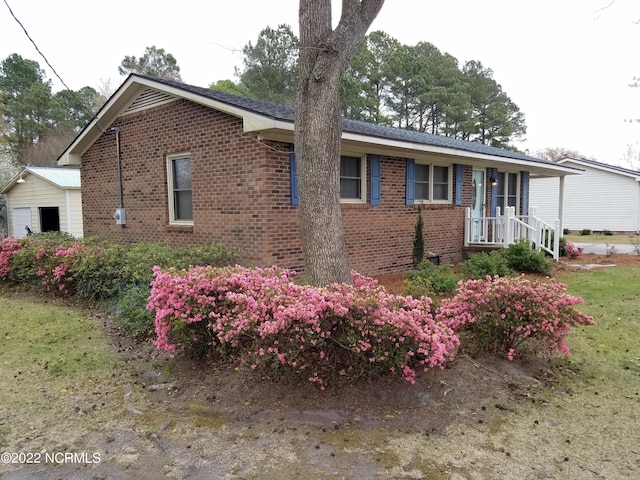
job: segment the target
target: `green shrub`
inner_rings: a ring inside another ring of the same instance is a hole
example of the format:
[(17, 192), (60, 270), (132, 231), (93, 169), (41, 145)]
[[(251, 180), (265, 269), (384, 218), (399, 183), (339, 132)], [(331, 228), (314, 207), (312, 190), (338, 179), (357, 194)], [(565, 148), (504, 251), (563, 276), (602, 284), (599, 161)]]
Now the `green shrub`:
[(140, 243), (129, 245), (122, 245), (93, 237), (77, 240), (67, 234), (56, 232), (35, 235), (22, 239), (11, 239), (11, 245), (6, 244), (7, 251), (0, 249), (0, 271), (3, 279), (10, 283), (46, 289), (91, 300), (106, 300), (115, 297), (132, 285), (149, 284), (153, 279), (153, 266), (165, 268), (173, 267), (179, 269), (197, 265), (225, 266), (234, 263), (238, 257), (238, 252), (219, 245), (190, 246), (177, 249), (166, 245)]
[(592, 231), (589, 229), (586, 228), (581, 230), (580, 235), (585, 236), (591, 235)]
[(606, 229), (602, 231), (602, 234), (606, 236), (613, 236), (614, 234), (613, 232), (607, 229)]
[(566, 251), (567, 241), (565, 237), (561, 237), (559, 241), (559, 256), (568, 256), (567, 249)]
[(461, 263), (461, 267), (462, 271), (467, 278), (474, 279), (483, 279), (489, 276), (507, 276), (511, 273), (508, 262), (506, 258), (504, 250), (496, 250), (489, 252), (480, 252), (471, 254), (468, 259)]
[[(403, 286), (403, 294), (406, 286), (406, 291), (413, 290), (419, 291), (423, 290), (429, 292), (421, 294), (426, 296), (439, 295), (449, 295), (454, 294), (457, 288), (457, 282), (461, 279), (458, 275), (454, 273), (450, 265), (444, 265), (438, 266), (429, 261), (422, 261), (415, 269), (408, 272), (407, 275), (408, 279)], [(413, 287), (411, 283), (417, 283)], [(414, 295), (410, 293), (404, 293), (407, 294)]]
[(178, 249), (172, 262), (169, 266), (174, 266), (177, 268), (188, 268), (192, 266), (206, 266), (221, 267), (235, 264), (240, 256), (238, 251), (221, 245), (211, 244), (209, 245), (199, 245), (189, 246)]
[(425, 244), (424, 243), (423, 229), (424, 225), (420, 206), (418, 206), (418, 216), (415, 227), (415, 234), (414, 238), (412, 258), (414, 267), (419, 265), (423, 261), (424, 257)]
[(155, 316), (154, 313), (146, 309), (147, 302), (151, 291), (150, 285), (136, 285), (123, 291), (115, 302), (114, 311), (114, 323), (123, 330), (126, 335), (138, 340), (148, 338), (153, 333)]
[(552, 262), (548, 260), (543, 252), (533, 249), (526, 239), (523, 239), (510, 245), (505, 251), (505, 255), (509, 268), (521, 272), (537, 273), (544, 275), (550, 275), (552, 268)]
[(237, 252), (219, 245), (189, 246), (176, 249), (168, 245), (151, 243), (138, 243), (125, 246), (92, 239), (89, 243), (93, 246), (85, 253), (74, 274), (73, 278), (77, 286), (77, 293), (85, 299), (105, 299), (112, 298), (129, 285), (148, 284), (153, 280), (153, 267), (182, 269), (197, 265), (205, 265), (222, 266), (231, 264), (237, 260)]
[(566, 235), (570, 234), (571, 233), (570, 229), (566, 228), (563, 229), (563, 234)]
[(126, 275), (125, 271), (127, 247), (117, 244), (102, 243), (104, 244), (89, 247), (81, 252), (70, 273), (77, 295), (85, 299), (94, 300), (102, 300), (114, 297), (129, 284), (133, 283), (130, 277)]
[(416, 277), (411, 279), (407, 279), (403, 282), (402, 289), (402, 295), (406, 296), (410, 296), (414, 298), (419, 298), (423, 296), (428, 297), (433, 297), (435, 294), (431, 281), (425, 277)]

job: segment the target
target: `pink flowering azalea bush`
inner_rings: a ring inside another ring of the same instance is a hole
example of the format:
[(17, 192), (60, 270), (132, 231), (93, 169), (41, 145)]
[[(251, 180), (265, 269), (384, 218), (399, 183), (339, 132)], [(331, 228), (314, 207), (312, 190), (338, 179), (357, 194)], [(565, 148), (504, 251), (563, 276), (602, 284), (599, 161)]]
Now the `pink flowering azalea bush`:
[(569, 355), (569, 350), (566, 339), (571, 327), (595, 324), (594, 319), (576, 309), (575, 305), (582, 303), (584, 299), (566, 294), (566, 285), (549, 281), (530, 281), (523, 276), (515, 277), (487, 277), (486, 279), (461, 282), (457, 293), (454, 297), (444, 300), (435, 318), (457, 331), (468, 334), (474, 345), (481, 350), (504, 352), (511, 361), (528, 340), (536, 339), (550, 349), (550, 353), (559, 352)]
[(239, 354), (254, 369), (277, 373), (292, 373), (317, 384), (323, 389), (327, 383), (342, 378), (370, 377), (385, 372), (394, 372), (413, 384), (417, 370), (443, 366), (460, 343), (451, 326), (434, 321), (431, 311), (431, 300), (426, 297), (417, 299), (389, 294), (372, 279), (353, 273), (354, 285), (336, 284), (322, 288), (295, 284), (292, 280), (296, 272), (277, 268), (246, 268), (237, 266), (220, 268), (200, 267), (182, 270), (156, 268), (147, 308), (155, 313), (156, 347), (172, 352), (179, 347), (197, 353)]
[(68, 283), (68, 275), (70, 267), (81, 252), (87, 248), (77, 242), (70, 245), (60, 245), (52, 247), (45, 244), (40, 245), (35, 256), (39, 266), (36, 275), (42, 278), (42, 283), (46, 288), (47, 291), (53, 290), (66, 293), (72, 293), (73, 288), (71, 283)]
[(0, 278), (9, 283), (24, 285), (45, 286), (46, 290), (53, 290), (67, 293), (67, 282), (68, 272), (81, 246), (68, 235), (56, 234), (50, 235), (46, 234), (37, 236), (28, 237), (19, 239), (15, 238), (6, 238), (0, 244)]
[(565, 247), (565, 250), (567, 254), (570, 258), (575, 258), (583, 254), (584, 252), (584, 248), (582, 247), (578, 247), (574, 244), (572, 242), (568, 242)]
[(0, 241), (0, 278), (6, 279), (8, 274), (11, 269), (11, 258), (22, 250), (22, 242), (18, 239), (12, 237), (8, 237)]

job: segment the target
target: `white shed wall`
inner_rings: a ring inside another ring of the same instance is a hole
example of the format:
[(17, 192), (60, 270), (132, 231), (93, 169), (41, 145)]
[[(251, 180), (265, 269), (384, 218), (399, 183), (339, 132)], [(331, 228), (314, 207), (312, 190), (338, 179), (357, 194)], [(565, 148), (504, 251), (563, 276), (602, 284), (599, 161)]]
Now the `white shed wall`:
[(17, 184), (6, 194), (7, 204), (8, 231), (11, 235), (14, 231), (13, 222), (13, 208), (31, 208), (31, 230), (35, 233), (40, 233), (39, 207), (58, 207), (60, 226), (60, 230), (79, 238), (83, 236), (82, 223), (82, 217), (81, 194), (80, 190), (65, 190), (39, 178), (35, 175), (30, 175), (25, 183)]
[[(583, 165), (575, 165), (586, 171), (580, 175), (570, 175), (565, 177), (563, 227), (572, 230), (581, 230), (586, 228), (595, 231), (605, 230), (631, 232), (638, 231), (640, 194), (640, 186), (633, 177)], [(538, 207), (537, 216), (550, 224), (558, 217), (558, 201), (559, 179), (531, 179), (530, 205)]]

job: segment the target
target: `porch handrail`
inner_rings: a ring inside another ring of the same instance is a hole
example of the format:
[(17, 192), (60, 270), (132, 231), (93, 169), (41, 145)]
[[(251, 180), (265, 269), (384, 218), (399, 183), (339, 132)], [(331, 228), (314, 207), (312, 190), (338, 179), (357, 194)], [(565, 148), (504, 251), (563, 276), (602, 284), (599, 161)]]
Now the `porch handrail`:
[(559, 236), (560, 222), (556, 220), (554, 227), (535, 216), (535, 208), (531, 207), (529, 216), (516, 216), (514, 207), (507, 207), (503, 215), (499, 206), (496, 210), (496, 215), (492, 217), (472, 217), (471, 207), (466, 209), (464, 245), (467, 247), (472, 246), (501, 247), (505, 248), (521, 239), (525, 239), (538, 250), (542, 249), (552, 255), (555, 261), (559, 258)]

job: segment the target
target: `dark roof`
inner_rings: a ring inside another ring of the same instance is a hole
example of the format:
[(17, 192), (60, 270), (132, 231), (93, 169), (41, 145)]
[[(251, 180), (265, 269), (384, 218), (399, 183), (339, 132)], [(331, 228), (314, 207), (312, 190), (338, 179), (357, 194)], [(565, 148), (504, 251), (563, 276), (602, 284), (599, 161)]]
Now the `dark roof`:
[(640, 171), (633, 170), (618, 166), (604, 163), (589, 159), (581, 158), (566, 157), (563, 161), (571, 161), (571, 160), (579, 162), (597, 167), (610, 169), (622, 173), (638, 177), (640, 175)]
[[(343, 132), (358, 134), (382, 139), (402, 141), (422, 145), (426, 145), (460, 150), (474, 153), (527, 161), (545, 164), (556, 164), (554, 162), (530, 156), (522, 153), (468, 141), (405, 129), (342, 118)], [(294, 119), (294, 108), (262, 100), (250, 98), (206, 88), (189, 85), (183, 83), (137, 74), (131, 74), (136, 76), (154, 81), (235, 107), (273, 119), (293, 123)]]

